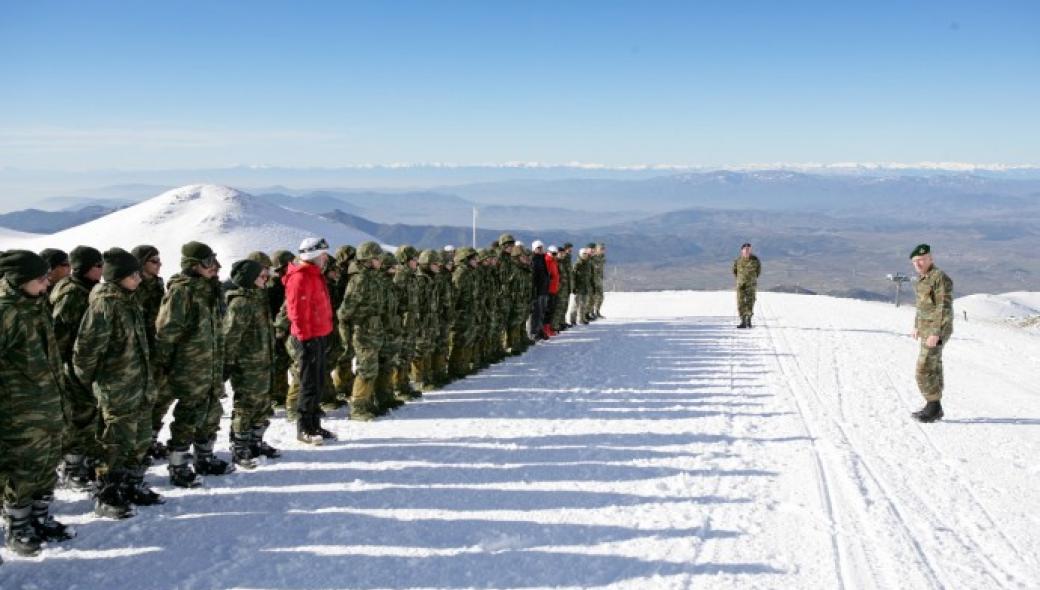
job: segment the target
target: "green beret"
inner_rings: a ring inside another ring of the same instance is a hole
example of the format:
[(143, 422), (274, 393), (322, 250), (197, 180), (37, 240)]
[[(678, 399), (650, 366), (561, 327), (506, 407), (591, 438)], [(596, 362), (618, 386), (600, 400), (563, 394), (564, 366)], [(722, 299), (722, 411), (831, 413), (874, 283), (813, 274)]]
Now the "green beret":
[(159, 255), (159, 251), (155, 246), (149, 245), (138, 245), (131, 250), (131, 254), (135, 256), (142, 265), (151, 258)]
[(914, 248), (911, 253), (910, 256), (911, 259), (915, 257), (925, 255), (930, 253), (930, 246), (927, 244), (920, 244)]
[(0, 255), (0, 274), (13, 285), (18, 286), (46, 275), (50, 271), (49, 266), (45, 260), (37, 254), (27, 250), (9, 250)]
[(38, 255), (45, 260), (51, 269), (52, 269), (69, 262), (69, 257), (67, 253), (59, 249), (48, 248), (43, 250)]
[(231, 272), (231, 280), (238, 286), (246, 289), (256, 287), (255, 283), (264, 268), (260, 262), (247, 258), (236, 262), (232, 265)]
[(137, 257), (121, 248), (112, 248), (103, 253), (103, 268), (102, 275), (106, 282), (111, 283), (115, 283), (132, 274), (140, 271), (141, 266)]
[(103, 263), (102, 253), (93, 247), (80, 245), (73, 249), (69, 255), (71, 265), (74, 271), (85, 271)]
[(271, 258), (265, 253), (261, 251), (254, 251), (247, 255), (246, 259), (256, 262), (262, 266), (269, 268), (273, 266)]

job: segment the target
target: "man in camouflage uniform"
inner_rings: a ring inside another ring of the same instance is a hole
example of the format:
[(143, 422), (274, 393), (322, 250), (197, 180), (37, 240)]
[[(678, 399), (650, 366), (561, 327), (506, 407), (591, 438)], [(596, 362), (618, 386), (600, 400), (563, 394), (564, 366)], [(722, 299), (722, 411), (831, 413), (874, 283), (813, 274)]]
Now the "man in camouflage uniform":
[(139, 261), (141, 281), (137, 289), (132, 292), (131, 299), (137, 303), (142, 313), (149, 350), (152, 374), (152, 385), (155, 389), (154, 400), (151, 409), (151, 428), (152, 438), (148, 452), (149, 456), (154, 459), (164, 458), (169, 454), (165, 444), (159, 441), (158, 437), (163, 425), (163, 421), (173, 401), (172, 392), (166, 387), (161, 387), (156, 375), (154, 357), (156, 329), (155, 325), (162, 299), (165, 293), (165, 283), (160, 275), (162, 263), (158, 249), (151, 245), (143, 244), (132, 248), (131, 253)]
[[(275, 370), (274, 332), (265, 288), (269, 278), (268, 269), (255, 260), (246, 259), (236, 262), (231, 268), (231, 279), (236, 287), (225, 294), (228, 310), (223, 322), (224, 354), (224, 375), (230, 378), (234, 394), (231, 424), (232, 453), (235, 464), (248, 470), (256, 467), (255, 459), (261, 455), (261, 441), (268, 421), (271, 404), (270, 396)], [(278, 454), (272, 446), (270, 453)]]
[(399, 267), (395, 254), (383, 252), (381, 256), (382, 263), (381, 286), (384, 291), (383, 327), (385, 335), (383, 342), (383, 354), (389, 361), (380, 365), (380, 371), (375, 383), (375, 396), (378, 414), (382, 415), (401, 406), (404, 402), (394, 396), (394, 389), (396, 373), (402, 362), (402, 349), (404, 341), (404, 335), (402, 326), (403, 308), (406, 304), (398, 294), (398, 290), (394, 283)]
[[(329, 373), (328, 377), (325, 381), (325, 389), (322, 393), (321, 404), (322, 411), (333, 411), (346, 404), (345, 396), (341, 400), (338, 394), (336, 382), (336, 369), (341, 363), (345, 350), (337, 329), (333, 329), (327, 338), (326, 367)], [(336, 311), (341, 303), (345, 287), (345, 271), (336, 258), (329, 256), (324, 269), (324, 275), (332, 309)]]
[(527, 334), (526, 325), (531, 309), (531, 293), (533, 289), (533, 281), (529, 255), (522, 244), (515, 243), (511, 251), (511, 258), (510, 262), (512, 269), (509, 291), (510, 306), (509, 327), (509, 342), (508, 346), (512, 355), (519, 355), (527, 350), (531, 342)]
[(750, 243), (745, 243), (741, 246), (740, 255), (735, 260), (732, 266), (732, 272), (736, 280), (736, 288), (738, 311), (742, 322), (736, 327), (741, 329), (752, 328), (752, 319), (757, 291), (757, 280), (761, 273), (761, 262), (752, 252), (752, 247)]
[[(332, 382), (339, 400), (345, 403), (349, 398), (352, 392), (354, 375), (353, 368), (354, 353), (349, 324), (342, 334), (340, 329), (334, 332), (341, 347), (341, 353), (335, 362), (329, 363), (332, 370)], [(335, 261), (340, 270), (340, 280), (336, 286), (336, 292), (332, 298), (334, 309), (338, 309), (345, 294), (346, 288), (351, 277), (358, 272), (355, 259), (356, 249), (350, 245), (344, 245), (337, 249), (335, 256)]]
[(591, 254), (589, 247), (579, 249), (579, 258), (573, 267), (572, 278), (573, 288), (575, 295), (575, 307), (572, 313), (571, 323), (588, 324), (592, 317), (592, 306), (593, 282), (592, 277), (594, 269)]
[(49, 265), (50, 269), (48, 276), (49, 287), (46, 293), (45, 301), (47, 305), (49, 314), (52, 310), (49, 299), (54, 287), (62, 280), (71, 274), (71, 262), (67, 253), (59, 249), (48, 248), (41, 251), (39, 255)]
[(396, 398), (401, 401), (415, 399), (421, 395), (410, 383), (411, 366), (417, 355), (417, 341), (421, 336), (420, 332), (426, 319), (423, 312), (421, 287), (417, 276), (419, 252), (411, 245), (401, 245), (396, 252), (397, 269), (393, 281), (397, 299), (401, 333), (398, 350), (398, 358), (393, 377), (393, 385)]
[(435, 259), (441, 261), (441, 271), (435, 275), (435, 280), (439, 305), (437, 334), (432, 359), (432, 368), (434, 384), (438, 386), (446, 385), (451, 379), (448, 362), (450, 347), (450, 337), (455, 317), (454, 299), (455, 297), (452, 276), (454, 268), (453, 254), (443, 251), (431, 257), (431, 261)]
[(104, 252), (103, 283), (92, 291), (75, 346), (72, 364), (79, 382), (90, 387), (99, 404), (103, 427), (98, 436), (102, 454), (96, 468), (98, 487), (95, 497), (95, 513), (99, 516), (118, 519), (134, 515), (131, 503), (151, 505), (163, 502), (160, 497), (143, 482), (148, 463), (146, 458), (152, 437), (152, 406), (156, 398), (150, 352), (143, 313), (133, 294), (141, 283), (140, 264), (134, 255), (118, 247)]
[(63, 370), (61, 360), (52, 326), (43, 297), (48, 286), (46, 276), (50, 267), (37, 254), (23, 250), (11, 250), (0, 255), (0, 488), (6, 525), (5, 539), (6, 547), (20, 556), (38, 555), (43, 541), (59, 541), (69, 539), (75, 533), (48, 515), (56, 480), (55, 470), (61, 458)]
[(375, 396), (376, 383), (382, 373), (389, 373), (391, 360), (387, 355), (384, 343), (387, 336), (384, 325), (387, 291), (382, 276), (382, 258), (383, 252), (378, 243), (369, 241), (359, 245), (356, 255), (356, 272), (351, 276), (342, 302), (337, 311), (338, 325), (342, 339), (351, 338), (356, 360), (356, 370), (351, 399), (351, 420), (372, 421), (380, 412)]
[(552, 321), (552, 329), (558, 332), (566, 329), (571, 326), (566, 321), (573, 281), (573, 274), (571, 256), (573, 245), (566, 242), (559, 251), (557, 258), (557, 264), (560, 280), (556, 304)]
[(79, 382), (71, 366), (73, 349), (82, 318), (87, 309), (90, 292), (100, 280), (103, 263), (101, 253), (93, 247), (77, 246), (70, 254), (72, 273), (56, 285), (50, 295), (55, 336), (62, 359), (65, 378), (65, 433), (63, 439), (64, 456), (60, 472), (63, 484), (70, 489), (86, 491), (94, 477), (93, 462), (99, 453), (95, 439), (97, 428), (97, 402), (89, 388)]
[[(279, 450), (271, 446), (263, 439), (274, 413), (274, 394), (278, 381), (278, 344), (276, 339), (274, 347), (274, 366), (271, 370), (272, 384), (267, 397), (267, 406), (264, 414), (264, 418), (253, 430), (250, 437), (250, 454), (254, 457), (264, 456), (270, 458), (279, 458), (281, 454)], [(246, 258), (259, 264), (262, 268), (261, 275), (265, 277), (267, 282), (260, 287), (267, 310), (266, 316), (271, 323), (272, 337), (276, 338), (275, 331), (275, 316), (278, 310), (273, 310), (271, 303), (271, 283), (270, 274), (274, 263), (268, 255), (261, 251), (255, 251), (248, 254)], [(281, 376), (285, 381), (287, 371), (281, 371)], [(280, 285), (283, 289), (285, 285)]]
[(921, 342), (916, 369), (916, 379), (920, 391), (927, 404), (920, 410), (911, 415), (918, 422), (930, 423), (942, 419), (944, 415), (941, 402), (944, 387), (942, 353), (953, 332), (953, 281), (941, 270), (935, 264), (928, 244), (920, 244), (910, 253), (911, 261), (919, 277), (916, 286), (916, 316), (912, 336)]
[(592, 299), (591, 303), (592, 311), (592, 316), (596, 319), (603, 318), (601, 311), (601, 307), (604, 301), (605, 283), (606, 245), (602, 243), (595, 244), (591, 254), (592, 270)]
[(268, 299), (272, 317), (275, 322), (276, 350), (276, 363), (274, 379), (272, 390), (272, 400), (275, 405), (284, 405), (288, 414), (291, 408), (295, 412), (294, 406), (285, 403), (289, 386), (288, 375), (292, 360), (288, 352), (287, 341), (290, 331), (287, 316), (282, 312), (285, 299), (284, 285), (282, 280), (294, 255), (286, 250), (277, 250), (271, 256), (271, 276), (267, 288)]
[(421, 324), (418, 330), (416, 340), (416, 355), (411, 366), (411, 380), (417, 384), (420, 392), (435, 389), (434, 363), (433, 359), (440, 334), (441, 292), (438, 277), (440, 273), (440, 260), (436, 250), (424, 250), (418, 257), (419, 270), (416, 276), (418, 286)]
[(477, 321), (478, 306), (481, 299), (480, 288), (476, 274), (477, 252), (470, 246), (457, 249), (454, 256), (455, 268), (452, 279), (455, 296), (454, 301), (455, 319), (452, 328), (450, 350), (449, 369), (452, 380), (463, 378), (470, 373), (471, 364), (474, 357), (473, 348), (476, 342), (478, 326)]
[[(215, 253), (206, 244), (190, 242), (182, 246), (181, 273), (171, 278), (168, 290), (162, 301), (157, 321), (155, 361), (161, 379), (165, 380), (176, 400), (170, 432), (169, 469), (171, 484), (182, 487), (194, 487), (200, 483), (195, 473), (218, 475), (229, 472), (232, 466), (212, 454), (215, 432), (211, 427), (215, 421), (218, 426), (222, 408), (220, 400), (223, 393), (223, 343), (219, 285), (214, 281), (219, 268)], [(195, 471), (188, 464), (191, 444), (195, 447)]]

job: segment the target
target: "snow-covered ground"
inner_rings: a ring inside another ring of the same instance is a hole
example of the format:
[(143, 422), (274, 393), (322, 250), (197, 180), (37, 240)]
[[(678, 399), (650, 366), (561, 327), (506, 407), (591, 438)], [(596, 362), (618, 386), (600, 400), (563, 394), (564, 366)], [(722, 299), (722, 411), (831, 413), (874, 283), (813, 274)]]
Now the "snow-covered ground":
[(962, 319), (987, 321), (1021, 325), (1025, 322), (1040, 317), (1040, 292), (1012, 292), (1000, 294), (975, 294), (959, 298), (955, 302), (955, 309)]
[(317, 449), (295, 444), (290, 426), (278, 419), (270, 436), (286, 455), (251, 472), (208, 478), (204, 488), (188, 491), (168, 488), (163, 464), (148, 475), (169, 500), (122, 523), (94, 519), (88, 499), (61, 491), (57, 513), (79, 528), (79, 537), (27, 560), (2, 552), (1, 588), (527, 588), (1036, 588), (1040, 579), (1040, 392), (1040, 335), (986, 322), (958, 322), (946, 355), (946, 421), (920, 426), (908, 417), (921, 404), (912, 375), (918, 345), (908, 337), (913, 309), (843, 299), (762, 293), (754, 330), (734, 330), (732, 293), (608, 293), (604, 321), (573, 331), (397, 411), (390, 418), (362, 425), (334, 416), (328, 423), (341, 440)]
[(181, 187), (84, 224), (50, 235), (27, 234), (5, 230), (0, 233), (0, 249), (26, 249), (38, 251), (48, 247), (60, 248), (69, 251), (77, 245), (90, 245), (102, 251), (116, 245), (128, 250), (139, 244), (151, 244), (159, 249), (164, 262), (163, 273), (167, 277), (179, 271), (180, 249), (184, 243), (194, 240), (206, 242), (216, 253), (224, 268), (222, 274), (227, 275), (233, 262), (256, 250), (270, 253), (279, 249), (295, 249), (305, 237), (323, 236), (334, 248), (344, 244), (357, 244), (375, 238), (354, 228), (311, 214), (283, 208), (226, 186), (200, 184)]

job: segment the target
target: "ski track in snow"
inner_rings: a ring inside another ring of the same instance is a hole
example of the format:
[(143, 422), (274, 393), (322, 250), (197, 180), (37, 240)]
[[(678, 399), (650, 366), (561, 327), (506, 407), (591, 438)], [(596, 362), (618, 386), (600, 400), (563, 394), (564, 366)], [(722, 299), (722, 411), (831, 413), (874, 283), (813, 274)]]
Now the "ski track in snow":
[[(917, 345), (903, 334), (912, 322), (912, 310), (829, 298), (762, 293), (754, 330), (733, 330), (733, 293), (610, 293), (604, 311), (609, 319), (576, 329), (466, 380), (454, 384), (371, 424), (343, 421), (341, 409), (326, 423), (341, 439), (318, 449), (300, 446), (280, 414), (268, 434), (285, 455), (250, 472), (207, 478), (203, 488), (185, 491), (167, 486), (164, 463), (151, 468), (149, 480), (169, 501), (119, 523), (94, 518), (87, 496), (58, 491), (57, 515), (78, 528), (79, 537), (27, 560), (2, 550), (0, 588), (248, 588), (281, 589), (357, 588), (1035, 588), (1040, 577), (1039, 503), (1040, 405), (1035, 388), (1040, 371), (1039, 336), (998, 325), (959, 323), (945, 356), (947, 374), (946, 421), (931, 426), (913, 423), (908, 413), (921, 404), (912, 375)], [(226, 453), (226, 421), (218, 446)]]

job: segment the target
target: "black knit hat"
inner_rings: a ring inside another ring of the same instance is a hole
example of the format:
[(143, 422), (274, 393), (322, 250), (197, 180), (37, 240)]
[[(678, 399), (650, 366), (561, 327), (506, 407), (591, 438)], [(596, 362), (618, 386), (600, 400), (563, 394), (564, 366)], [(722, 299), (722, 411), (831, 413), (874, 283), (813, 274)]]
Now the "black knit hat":
[(19, 286), (29, 281), (41, 278), (49, 272), (49, 266), (45, 260), (37, 254), (26, 250), (11, 250), (0, 254), (0, 275), (14, 285)]
[(915, 257), (924, 255), (930, 253), (930, 246), (927, 244), (920, 244), (911, 251), (910, 258), (912, 259)]
[(132, 274), (140, 271), (141, 265), (137, 257), (121, 248), (111, 248), (103, 254), (104, 263), (102, 275), (106, 282), (111, 283), (115, 283)]
[(57, 267), (67, 263), (69, 263), (69, 256), (65, 251), (58, 249), (48, 248), (43, 250), (39, 254), (39, 256), (44, 259), (52, 270)]
[(262, 272), (263, 268), (260, 263), (250, 259), (244, 259), (236, 262), (232, 265), (231, 272), (231, 280), (238, 286), (242, 288), (255, 288), (255, 282)]
[(138, 245), (130, 251), (135, 256), (142, 266), (151, 258), (159, 255), (159, 251), (155, 246), (149, 245)]
[(103, 258), (101, 252), (92, 247), (80, 245), (73, 249), (69, 254), (71, 265), (75, 272), (84, 272), (89, 270), (94, 267), (103, 263)]

